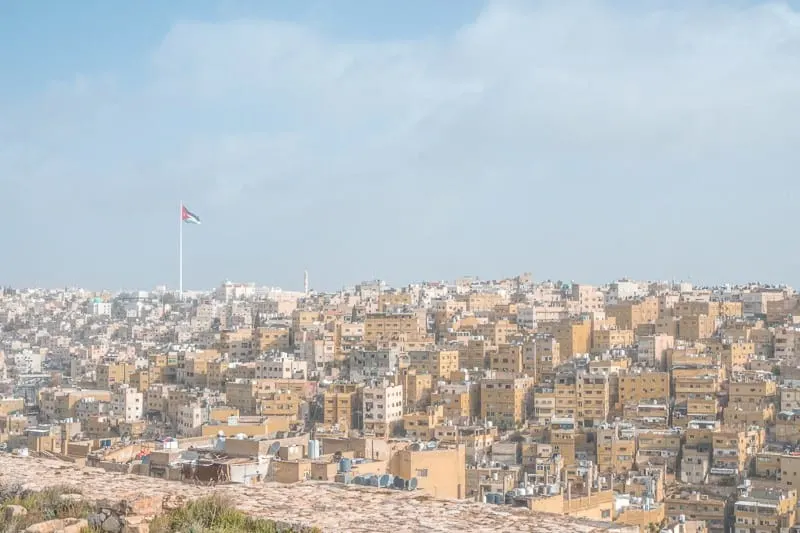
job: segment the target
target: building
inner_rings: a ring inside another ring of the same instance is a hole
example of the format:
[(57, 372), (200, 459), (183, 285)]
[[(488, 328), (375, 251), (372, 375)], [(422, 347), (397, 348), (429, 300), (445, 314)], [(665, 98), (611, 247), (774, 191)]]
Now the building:
[(391, 385), (387, 382), (382, 383), (365, 386), (363, 390), (363, 428), (365, 434), (381, 438), (387, 438), (392, 435), (394, 431), (402, 425), (403, 411), (403, 385)]
[(144, 412), (144, 395), (135, 388), (123, 384), (116, 387), (112, 394), (109, 415), (117, 417), (122, 421), (128, 423), (142, 420)]
[(734, 505), (734, 521), (735, 533), (749, 533), (753, 531), (760, 533), (783, 533), (796, 524), (796, 508), (798, 499), (796, 490), (786, 490), (778, 488), (753, 488), (746, 479), (744, 486), (740, 490), (740, 494)]
[(510, 376), (482, 380), (480, 387), (481, 418), (492, 422), (502, 428), (513, 428), (527, 420), (528, 408), (532, 403), (532, 393), (534, 382), (532, 378), (517, 378)]

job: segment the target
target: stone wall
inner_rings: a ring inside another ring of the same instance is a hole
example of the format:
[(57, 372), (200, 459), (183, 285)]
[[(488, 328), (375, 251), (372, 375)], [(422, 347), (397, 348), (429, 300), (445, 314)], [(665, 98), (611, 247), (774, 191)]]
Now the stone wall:
[(192, 499), (214, 493), (229, 497), (239, 509), (251, 515), (285, 523), (320, 527), (325, 533), (390, 531), (394, 533), (415, 533), (421, 531), (433, 533), (514, 531), (532, 533), (597, 533), (607, 531), (619, 533), (637, 532), (638, 528), (577, 520), (562, 516), (531, 512), (527, 510), (459, 501), (435, 500), (410, 492), (401, 492), (321, 482), (309, 482), (291, 485), (267, 484), (256, 486), (228, 485), (204, 487), (129, 474), (114, 473), (95, 468), (81, 468), (60, 461), (38, 458), (20, 458), (0, 453), (0, 484), (20, 484), (31, 490), (39, 490), (56, 484), (80, 487), (84, 498), (96, 503), (100, 509), (114, 510), (115, 515), (148, 516), (162, 508), (180, 505)]

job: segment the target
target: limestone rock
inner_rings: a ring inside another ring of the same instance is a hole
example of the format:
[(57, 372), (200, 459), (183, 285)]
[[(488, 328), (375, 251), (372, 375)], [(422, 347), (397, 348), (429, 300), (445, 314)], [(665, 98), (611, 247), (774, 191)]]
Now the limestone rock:
[(25, 529), (25, 533), (81, 533), (81, 531), (88, 527), (88, 521), (83, 519), (68, 518), (70, 519), (56, 519), (32, 525)]
[(119, 519), (116, 516), (112, 515), (106, 518), (101, 527), (104, 532), (111, 533), (120, 533), (122, 530), (122, 525)]
[(22, 517), (27, 516), (28, 512), (26, 508), (19, 505), (8, 505), (5, 510), (5, 517), (6, 521), (10, 521), (18, 517)]

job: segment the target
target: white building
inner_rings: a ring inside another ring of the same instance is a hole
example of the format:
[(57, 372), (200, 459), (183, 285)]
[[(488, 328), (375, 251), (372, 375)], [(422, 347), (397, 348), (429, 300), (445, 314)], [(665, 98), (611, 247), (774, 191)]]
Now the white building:
[(646, 284), (627, 280), (620, 280), (609, 285), (608, 293), (606, 295), (606, 305), (616, 304), (623, 301), (635, 299), (646, 295), (648, 288)]
[(188, 404), (180, 407), (178, 411), (177, 420), (177, 430), (179, 435), (184, 436), (198, 436), (202, 433), (203, 415), (203, 410), (198, 404)]
[(112, 312), (112, 306), (111, 302), (107, 302), (97, 299), (92, 301), (90, 309), (90, 314), (97, 316), (110, 316)]
[(307, 379), (308, 371), (308, 362), (299, 360), (287, 354), (281, 354), (280, 356), (270, 359), (257, 361), (255, 371), (256, 375), (256, 379)]
[(134, 422), (142, 419), (144, 407), (144, 395), (136, 389), (123, 384), (118, 387), (112, 394), (111, 409), (110, 415), (118, 417), (126, 422)]
[(381, 437), (390, 436), (394, 427), (401, 423), (403, 414), (403, 389), (402, 385), (391, 386), (385, 381), (381, 384), (377, 384), (365, 387), (363, 393), (363, 399), (364, 433)]
[(20, 352), (13, 354), (14, 365), (17, 375), (22, 374), (33, 374), (42, 372), (42, 368), (43, 356), (41, 352), (25, 349)]

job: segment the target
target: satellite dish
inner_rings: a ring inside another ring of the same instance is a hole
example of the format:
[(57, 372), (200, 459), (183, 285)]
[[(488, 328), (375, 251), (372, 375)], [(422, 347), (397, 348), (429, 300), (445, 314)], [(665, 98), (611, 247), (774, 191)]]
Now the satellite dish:
[(273, 455), (277, 454), (281, 446), (280, 442), (276, 440), (269, 448), (269, 452), (267, 452), (271, 455)]

